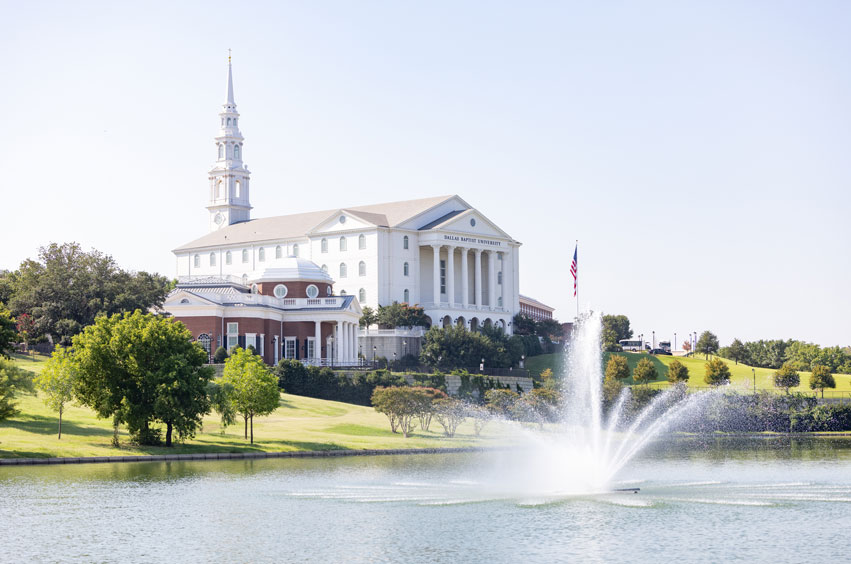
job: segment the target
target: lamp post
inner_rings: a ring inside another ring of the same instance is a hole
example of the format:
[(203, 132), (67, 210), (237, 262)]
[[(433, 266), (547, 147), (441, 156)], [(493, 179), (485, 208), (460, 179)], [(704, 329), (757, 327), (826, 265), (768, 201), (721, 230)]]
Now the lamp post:
[(677, 334), (678, 333), (674, 332), (674, 344), (673, 351), (676, 351), (677, 349)]
[(403, 339), (403, 358), (404, 362), (403, 363), (406, 374), (407, 372), (407, 362), (408, 362), (407, 358), (408, 354), (407, 347), (407, 341)]
[(655, 334), (655, 330), (653, 330), (652, 333), (652, 348), (655, 349), (656, 347)]
[(483, 375), (484, 367), (484, 358), (481, 359), (480, 367), (480, 371)]
[(753, 381), (753, 390), (754, 396), (756, 393), (756, 387), (755, 372), (755, 368), (752, 367)]
[[(393, 365), (395, 368), (396, 364), (397, 354), (394, 350), (393, 355)], [(392, 368), (391, 369), (392, 371)]]
[(521, 359), (520, 366), (521, 369), (525, 368), (525, 355), (521, 355)]
[(373, 366), (376, 367), (376, 360), (377, 346), (374, 345), (373, 348)]

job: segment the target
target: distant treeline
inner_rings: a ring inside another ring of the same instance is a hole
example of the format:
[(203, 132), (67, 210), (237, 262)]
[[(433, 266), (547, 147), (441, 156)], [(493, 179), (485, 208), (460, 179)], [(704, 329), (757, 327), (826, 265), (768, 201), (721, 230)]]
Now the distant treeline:
[(720, 348), (718, 355), (731, 360), (752, 366), (775, 369), (780, 368), (785, 362), (790, 362), (796, 370), (809, 371), (816, 365), (820, 365), (828, 367), (832, 373), (851, 374), (851, 349), (837, 346), (831, 347), (821, 347), (815, 344), (796, 340), (761, 340), (744, 343), (735, 338), (729, 346)]

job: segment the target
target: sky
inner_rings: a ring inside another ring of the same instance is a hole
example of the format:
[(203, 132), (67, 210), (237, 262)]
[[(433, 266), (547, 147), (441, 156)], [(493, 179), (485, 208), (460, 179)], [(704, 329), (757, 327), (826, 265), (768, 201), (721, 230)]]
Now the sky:
[(111, 254), (123, 268), (176, 275), (172, 249), (207, 232), (208, 171), (214, 161), (218, 114), (226, 94), (227, 49), (232, 48), (235, 90), (256, 217), (457, 193), (521, 243), (521, 291), (555, 307), (558, 319), (571, 320), (576, 310), (569, 267), (579, 240), (579, 308), (628, 315), (636, 332), (662, 340), (711, 329), (725, 345), (732, 339), (797, 338), (825, 345), (851, 345), (851, 56), (851, 3), (841, 1), (597, 2), (348, 2), (1, 2), (0, 49), (2, 56), (0, 152), (0, 269), (13, 269), (48, 243), (72, 241)]

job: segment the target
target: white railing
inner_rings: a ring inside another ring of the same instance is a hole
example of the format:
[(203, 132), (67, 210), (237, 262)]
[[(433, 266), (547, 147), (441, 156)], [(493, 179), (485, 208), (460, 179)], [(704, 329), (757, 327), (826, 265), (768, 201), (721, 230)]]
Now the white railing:
[(412, 327), (410, 328), (380, 329), (365, 329), (361, 328), (359, 334), (362, 337), (376, 337), (374, 336), (383, 337), (422, 337), (425, 333), (425, 328), (421, 327)]
[(181, 276), (178, 276), (178, 284), (197, 284), (201, 285), (221, 283), (222, 284), (236, 284), (241, 286), (245, 285), (241, 277), (233, 275), (185, 275)]
[(246, 305), (263, 305), (285, 309), (303, 309), (316, 308), (339, 307), (343, 305), (345, 298), (341, 296), (320, 298), (286, 298), (280, 299), (273, 296), (269, 296), (258, 294), (239, 294), (238, 299)]

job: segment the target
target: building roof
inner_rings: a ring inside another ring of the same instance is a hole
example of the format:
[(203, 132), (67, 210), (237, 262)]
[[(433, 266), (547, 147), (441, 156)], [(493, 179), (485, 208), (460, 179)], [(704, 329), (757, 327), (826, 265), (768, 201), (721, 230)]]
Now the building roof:
[(521, 294), (520, 297), (520, 302), (529, 305), (551, 311), (555, 311), (555, 308), (547, 305), (534, 298), (526, 296)]
[(335, 213), (341, 212), (348, 213), (368, 223), (381, 227), (396, 227), (414, 217), (456, 196), (447, 195), (434, 197), (346, 208), (342, 208), (256, 219), (234, 224), (220, 229), (174, 249), (176, 251), (260, 242), (302, 238), (309, 232)]
[(271, 268), (267, 268), (254, 274), (250, 278), (251, 282), (257, 283), (266, 282), (309, 281), (317, 281), (325, 283), (333, 284), (333, 280), (330, 275), (315, 263), (307, 259), (289, 256), (282, 261), (277, 262), (275, 267)]

